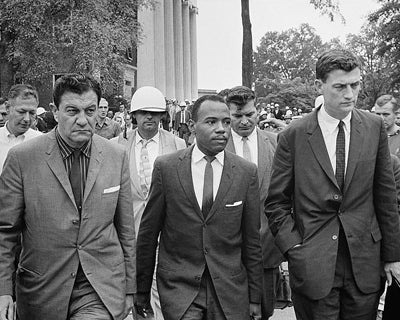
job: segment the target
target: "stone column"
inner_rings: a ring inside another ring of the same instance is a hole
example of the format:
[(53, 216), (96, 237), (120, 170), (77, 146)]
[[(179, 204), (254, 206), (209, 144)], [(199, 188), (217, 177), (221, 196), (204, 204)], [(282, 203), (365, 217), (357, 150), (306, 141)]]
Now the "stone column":
[(175, 99), (175, 66), (174, 43), (174, 25), (173, 10), (174, 8), (172, 0), (168, 0), (164, 2), (164, 16), (165, 48), (165, 54), (166, 76), (166, 97), (169, 99)]
[(154, 14), (152, 10), (144, 8), (138, 12), (138, 22), (142, 25), (144, 37), (139, 45), (137, 49), (137, 65), (138, 69), (137, 78), (137, 87), (139, 88), (146, 85), (155, 86), (155, 76), (154, 53)]
[(165, 54), (164, 29), (164, 0), (157, 0), (155, 4), (154, 17), (154, 61), (155, 69), (154, 67), (155, 79), (155, 87), (159, 89), (166, 96), (166, 73)]
[(174, 12), (173, 10), (174, 16), (173, 18), (174, 22), (174, 26), (175, 62), (175, 96), (178, 101), (182, 101), (184, 98), (183, 86), (184, 88), (183, 79), (183, 44), (182, 21), (182, 0), (173, 0), (174, 8)]
[(191, 100), (191, 50), (190, 43), (191, 45), (190, 36), (189, 10), (189, 4), (187, 0), (184, 0), (182, 8), (182, 20), (183, 42), (183, 74), (184, 94), (184, 98)]
[(196, 6), (192, 6), (190, 13), (190, 46), (191, 68), (191, 99), (196, 100), (198, 97), (198, 81), (197, 76), (198, 78), (197, 67), (197, 17), (198, 11)]

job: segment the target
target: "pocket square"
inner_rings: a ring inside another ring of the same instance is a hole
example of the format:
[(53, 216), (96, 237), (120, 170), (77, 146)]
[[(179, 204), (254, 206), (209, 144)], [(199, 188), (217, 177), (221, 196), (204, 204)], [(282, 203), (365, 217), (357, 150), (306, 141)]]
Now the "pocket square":
[(112, 187), (105, 189), (104, 189), (103, 193), (105, 194), (115, 192), (119, 190), (120, 189), (120, 185)]
[(227, 204), (224, 206), (229, 207), (233, 207), (238, 206), (242, 204), (242, 201), (238, 201), (236, 202), (232, 203), (234, 204)]

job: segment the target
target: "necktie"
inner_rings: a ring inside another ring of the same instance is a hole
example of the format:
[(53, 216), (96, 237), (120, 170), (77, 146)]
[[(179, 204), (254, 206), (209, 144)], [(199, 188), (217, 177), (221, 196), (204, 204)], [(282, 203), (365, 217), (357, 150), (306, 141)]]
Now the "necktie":
[(204, 218), (206, 218), (213, 204), (213, 169), (211, 163), (215, 158), (216, 157), (210, 156), (205, 156), (204, 158), (206, 159), (207, 163), (205, 169), (204, 178), (203, 195), (202, 206), (202, 210)]
[(339, 187), (343, 192), (343, 188), (345, 176), (345, 135), (343, 127), (344, 123), (343, 121), (340, 121), (338, 125), (338, 129), (339, 127), (336, 143), (336, 171), (335, 176)]
[(145, 197), (147, 197), (150, 188), (151, 180), (151, 175), (152, 175), (148, 152), (147, 148), (147, 144), (152, 140), (146, 140), (142, 139), (141, 142), (142, 144), (140, 160), (139, 172), (140, 180), (140, 184)]
[(248, 137), (242, 137), (243, 145), (243, 158), (248, 161), (251, 162), (251, 154), (249, 145), (248, 141)]
[(185, 112), (181, 111), (181, 123), (184, 123), (184, 113)]
[(70, 172), (70, 181), (72, 190), (74, 195), (75, 201), (77, 207), (79, 212), (81, 212), (82, 202), (82, 180), (80, 162), (80, 157), (81, 151), (76, 149), (73, 153), (73, 160)]

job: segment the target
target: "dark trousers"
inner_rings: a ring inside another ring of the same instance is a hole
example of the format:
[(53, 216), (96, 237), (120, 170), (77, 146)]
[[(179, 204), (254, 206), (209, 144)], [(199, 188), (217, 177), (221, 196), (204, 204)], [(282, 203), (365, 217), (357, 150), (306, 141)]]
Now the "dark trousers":
[(264, 268), (263, 275), (263, 287), (261, 301), (261, 308), (262, 320), (268, 320), (273, 314), (276, 300), (276, 296), (278, 287), (279, 279), (279, 267), (275, 268)]
[(379, 301), (379, 291), (371, 294), (364, 294), (358, 288), (355, 282), (351, 264), (350, 256), (345, 236), (341, 231), (339, 235), (339, 244), (334, 281), (333, 286), (329, 294), (324, 298), (317, 300), (312, 300), (301, 294), (292, 290), (292, 297), (297, 320), (375, 320)]
[(188, 145), (188, 141), (190, 133), (190, 131), (187, 124), (180, 124), (178, 129), (179, 137), (180, 138), (185, 139), (183, 140), (187, 143), (185, 144)]
[(214, 286), (212, 282), (210, 275), (206, 267), (206, 269), (203, 274), (200, 287), (199, 292), (196, 297), (191, 304), (182, 317), (181, 320), (227, 320), (224, 314), (218, 299)]
[(383, 320), (398, 320), (400, 317), (400, 289), (398, 285), (397, 285), (395, 281), (393, 281), (392, 285), (387, 288), (387, 290), (385, 300), (385, 304), (383, 314)]

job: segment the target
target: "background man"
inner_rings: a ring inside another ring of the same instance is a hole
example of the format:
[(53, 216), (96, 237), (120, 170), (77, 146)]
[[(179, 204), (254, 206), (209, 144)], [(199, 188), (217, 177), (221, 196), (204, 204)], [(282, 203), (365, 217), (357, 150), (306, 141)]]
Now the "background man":
[(135, 275), (135, 237), (128, 162), (125, 150), (96, 135), (93, 136), (97, 109), (101, 94), (100, 84), (90, 76), (76, 74), (60, 77), (55, 84), (53, 96), (59, 124), (55, 130), (36, 139), (12, 148), (9, 152), (0, 181), (0, 315), (5, 319), (13, 319), (12, 296), (13, 252), (18, 235), (22, 233), (22, 250), (17, 271), (16, 288), (17, 313), (20, 320), (111, 319), (124, 319), (133, 304), (133, 294), (136, 290)]
[(273, 168), (269, 192), (266, 203), (266, 211), (277, 245), (288, 258), (294, 307), (298, 319), (375, 319), (379, 297), (381, 261), (385, 262), (385, 270), (389, 285), (393, 276), (400, 280), (400, 242), (399, 219), (397, 209), (396, 194), (390, 155), (383, 121), (372, 114), (355, 109), (357, 98), (360, 88), (360, 61), (350, 51), (336, 49), (328, 51), (320, 56), (316, 65), (316, 87), (324, 98), (324, 104), (309, 115), (294, 122), (280, 133)]
[[(117, 142), (126, 146), (128, 152), (131, 180), (131, 187), (133, 199), (133, 209), (135, 220), (135, 230), (137, 234), (143, 213), (148, 200), (148, 194), (150, 189), (151, 177), (155, 160), (159, 155), (171, 153), (175, 151), (186, 147), (184, 140), (165, 130), (159, 128), (159, 123), (162, 116), (166, 111), (166, 103), (163, 94), (157, 89), (153, 87), (147, 86), (138, 89), (132, 97), (131, 104), (131, 108), (133, 115), (137, 121), (137, 126), (128, 137), (128, 139), (124, 139), (121, 133)], [(152, 287), (152, 305), (155, 315), (155, 320), (163, 319), (161, 310), (155, 280)]]
[[(272, 163), (277, 142), (275, 134), (256, 128), (258, 115), (255, 105), (255, 93), (249, 88), (243, 86), (239, 86), (231, 89), (227, 95), (226, 100), (230, 110), (232, 135), (227, 144), (226, 149), (236, 154), (257, 165), (258, 169), (258, 174), (260, 197), (260, 210), (263, 211), (265, 200), (267, 196), (270, 179)], [(263, 275), (263, 287), (261, 304), (262, 306), (262, 319), (265, 320), (272, 316), (274, 309), (274, 304), (276, 297), (276, 291), (279, 278), (279, 265), (284, 260), (282, 255), (278, 248), (274, 245), (274, 239), (268, 225), (267, 217), (263, 214), (261, 217), (261, 227), (260, 231), (264, 270)]]
[(121, 132), (121, 128), (119, 124), (115, 121), (108, 118), (107, 115), (109, 107), (108, 104), (107, 100), (103, 98), (101, 98), (99, 105), (97, 117), (96, 118), (95, 133), (107, 139), (110, 139), (118, 136)]
[(0, 128), (0, 173), (1, 173), (5, 159), (11, 147), (38, 136), (42, 133), (30, 128), (35, 118), (37, 109), (39, 103), (38, 94), (35, 88), (32, 86), (24, 84), (18, 84), (11, 88), (8, 94), (8, 101), (5, 102), (8, 115), (8, 120), (4, 126)]
[(0, 98), (0, 127), (2, 127), (4, 126), (6, 121), (7, 121), (8, 116), (6, 106), (6, 101), (8, 101), (4, 98)]
[(160, 234), (160, 245), (157, 270), (157, 281), (163, 315), (166, 320), (179, 319), (214, 319), (241, 320), (249, 318), (249, 314), (259, 319), (260, 313), (261, 274), (262, 270), (259, 231), (260, 226), (258, 182), (256, 166), (229, 152), (224, 151), (230, 133), (230, 118), (229, 111), (222, 97), (215, 95), (206, 95), (196, 101), (193, 108), (193, 125), (196, 136), (196, 143), (193, 147), (160, 157), (155, 161), (149, 201), (142, 218), (138, 238), (138, 258), (141, 262), (138, 266), (138, 306), (142, 308), (148, 304), (158, 238)]
[(175, 116), (175, 123), (174, 121), (175, 127), (175, 131), (178, 132), (180, 138), (184, 139), (187, 146), (188, 142), (188, 140), (190, 133), (189, 126), (189, 122), (191, 118), (191, 114), (186, 110), (186, 104), (183, 100), (179, 105), (181, 110), (177, 112)]
[(395, 155), (400, 156), (400, 127), (395, 123), (396, 119), (396, 113), (399, 109), (399, 105), (396, 99), (391, 95), (387, 94), (379, 97), (376, 101), (374, 106), (375, 108), (375, 114), (376, 114), (382, 117), (386, 131), (388, 136), (389, 148), (390, 152)]

